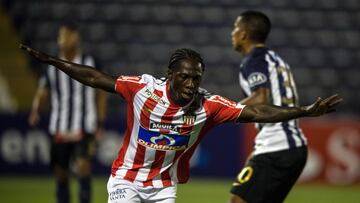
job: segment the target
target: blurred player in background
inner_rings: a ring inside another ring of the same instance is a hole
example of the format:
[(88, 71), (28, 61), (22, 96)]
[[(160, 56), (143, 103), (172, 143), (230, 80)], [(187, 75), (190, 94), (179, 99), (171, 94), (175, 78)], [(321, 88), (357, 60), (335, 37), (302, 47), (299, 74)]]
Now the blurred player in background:
[(119, 94), (127, 103), (127, 128), (121, 148), (117, 157), (112, 166), (112, 172), (107, 185), (108, 193), (108, 203), (136, 203), (140, 202), (153, 203), (174, 203), (176, 199), (176, 184), (185, 183), (189, 180), (189, 171), (190, 158), (207, 131), (216, 125), (227, 122), (277, 122), (304, 116), (318, 116), (335, 110), (335, 106), (342, 100), (335, 95), (324, 100), (319, 98), (315, 103), (309, 106), (288, 108), (268, 105), (256, 105), (244, 106), (220, 96), (211, 94), (200, 88), (201, 81), (205, 67), (201, 55), (190, 49), (178, 49), (172, 55), (169, 62), (167, 75), (166, 79), (157, 79), (150, 75), (112, 77), (92, 67), (73, 63), (53, 57), (25, 46), (21, 45), (28, 53), (42, 62), (53, 65), (81, 83), (113, 93)]
[[(74, 163), (79, 183), (79, 188), (80, 203), (89, 203), (91, 199), (91, 173), (92, 161), (96, 148), (96, 142), (102, 136), (102, 132), (106, 110), (106, 93), (100, 90), (96, 92), (93, 88), (87, 87), (69, 77), (63, 72), (50, 65), (49, 66), (40, 80), (38, 89), (34, 98), (33, 104), (29, 119), (30, 126), (35, 126), (39, 120), (39, 111), (50, 96), (51, 109), (49, 125), (49, 132), (52, 137), (51, 152), (51, 162), (56, 178), (56, 197), (58, 203), (68, 203), (70, 200), (69, 183), (70, 169), (70, 163)], [(94, 58), (83, 54), (80, 47), (80, 35), (78, 29), (75, 24), (65, 24), (59, 29), (58, 36), (59, 58), (69, 61), (90, 66), (95, 66)]]
[[(298, 120), (290, 120), (284, 122), (264, 124), (266, 123), (255, 123), (258, 130), (255, 142), (255, 148), (246, 165), (239, 174), (231, 190), (232, 196), (230, 202), (235, 203), (245, 202), (254, 203), (272, 203), (283, 202), (289, 192), (301, 173), (305, 165), (307, 158), (307, 141), (302, 131), (299, 126)], [(293, 76), (289, 65), (273, 51), (267, 48), (265, 44), (268, 35), (271, 29), (271, 23), (269, 19), (265, 14), (255, 11), (244, 11), (236, 20), (234, 24), (234, 29), (232, 33), (232, 42), (235, 50), (241, 53), (244, 57), (240, 66), (240, 72), (239, 74), (240, 84), (247, 97), (239, 103), (245, 105), (268, 104), (285, 107), (291, 107), (298, 106), (298, 96)]]

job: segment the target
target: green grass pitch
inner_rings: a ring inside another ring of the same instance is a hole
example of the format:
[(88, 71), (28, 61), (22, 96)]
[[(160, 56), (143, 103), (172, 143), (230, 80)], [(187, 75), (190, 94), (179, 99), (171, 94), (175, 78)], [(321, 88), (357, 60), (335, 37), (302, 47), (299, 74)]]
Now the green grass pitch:
[[(32, 177), (0, 176), (0, 203), (55, 203), (54, 194), (54, 182), (52, 177)], [(315, 185), (296, 185), (284, 203), (360, 203), (360, 185), (352, 186), (337, 186)], [(191, 179), (188, 184), (183, 184), (178, 186), (178, 194), (177, 203), (226, 203), (228, 199), (228, 192), (231, 184), (231, 180), (213, 180)], [(94, 177), (93, 196), (93, 203), (106, 203), (107, 201), (106, 187), (107, 177)], [(77, 185), (75, 181), (72, 181), (71, 187), (73, 203), (77, 203)]]

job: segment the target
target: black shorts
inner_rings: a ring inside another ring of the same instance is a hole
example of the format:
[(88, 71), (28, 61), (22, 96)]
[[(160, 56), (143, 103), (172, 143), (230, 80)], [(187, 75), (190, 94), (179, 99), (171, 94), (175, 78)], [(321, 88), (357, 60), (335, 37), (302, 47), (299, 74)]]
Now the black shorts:
[(83, 138), (79, 141), (75, 142), (65, 142), (59, 143), (54, 140), (56, 139), (52, 139), (51, 148), (51, 165), (53, 168), (56, 164), (57, 165), (63, 168), (68, 169), (71, 161), (73, 161), (80, 158), (84, 159), (88, 159), (90, 160), (94, 157), (96, 150), (96, 143), (95, 138), (93, 134), (85, 134)]
[(268, 153), (257, 155), (251, 158), (248, 163), (239, 174), (232, 186), (231, 193), (240, 197), (249, 203), (278, 203), (283, 202), (289, 192), (301, 173), (305, 165), (307, 158), (307, 146), (298, 148)]

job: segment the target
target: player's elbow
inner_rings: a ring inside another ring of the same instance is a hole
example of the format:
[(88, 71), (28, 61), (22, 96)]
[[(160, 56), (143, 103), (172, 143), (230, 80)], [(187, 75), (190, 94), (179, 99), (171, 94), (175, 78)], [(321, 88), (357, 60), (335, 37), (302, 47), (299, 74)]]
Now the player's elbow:
[(244, 108), (245, 114), (245, 118), (244, 122), (258, 122), (262, 123), (263, 122), (268, 123), (272, 123), (276, 122), (275, 115), (274, 117), (274, 112), (270, 111), (267, 105), (263, 105), (259, 104), (260, 105), (249, 105)]
[(245, 107), (240, 115), (239, 120), (237, 121), (242, 122), (258, 122), (256, 121), (260, 118), (258, 118), (258, 114), (257, 110), (254, 105), (249, 105), (245, 106)]

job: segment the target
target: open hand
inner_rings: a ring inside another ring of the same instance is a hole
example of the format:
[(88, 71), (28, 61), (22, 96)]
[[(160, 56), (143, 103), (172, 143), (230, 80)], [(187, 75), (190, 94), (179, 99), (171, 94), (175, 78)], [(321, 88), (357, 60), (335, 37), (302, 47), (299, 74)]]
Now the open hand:
[(312, 104), (308, 106), (304, 107), (305, 112), (306, 110), (306, 115), (309, 116), (313, 117), (320, 116), (324, 114), (330, 113), (336, 111), (336, 106), (344, 100), (336, 94), (329, 97), (328, 98), (322, 99), (320, 97)]
[(51, 58), (51, 56), (49, 55), (34, 49), (23, 44), (21, 44), (20, 43), (19, 48), (24, 50), (28, 52), (31, 56), (42, 62), (48, 62)]

